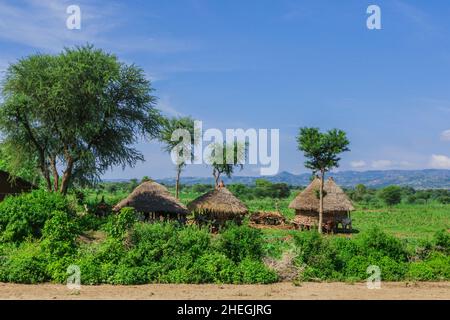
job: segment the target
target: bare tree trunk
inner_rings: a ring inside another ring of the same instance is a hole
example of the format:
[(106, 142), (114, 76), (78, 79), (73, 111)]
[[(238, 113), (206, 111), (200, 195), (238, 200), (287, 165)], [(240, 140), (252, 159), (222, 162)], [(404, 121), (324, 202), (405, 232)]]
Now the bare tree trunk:
[(217, 189), (219, 185), (220, 172), (218, 170), (214, 169), (213, 171), (213, 175), (215, 180), (215, 188)]
[(322, 233), (323, 215), (324, 205), (324, 194), (323, 196), (324, 190), (324, 172), (322, 169), (320, 179), (320, 196), (319, 215), (319, 221), (318, 232), (321, 233)]
[(72, 157), (69, 157), (68, 160), (66, 168), (63, 174), (61, 183), (60, 192), (61, 193), (65, 195), (67, 194), (68, 188), (72, 174), (73, 167), (74, 163), (74, 161)]
[(59, 174), (56, 165), (56, 157), (52, 157), (50, 161), (51, 169), (52, 167), (53, 183), (53, 187), (56, 192), (59, 188)]
[(178, 166), (177, 168), (176, 185), (176, 199), (179, 199), (179, 188), (180, 180), (181, 170), (181, 166)]

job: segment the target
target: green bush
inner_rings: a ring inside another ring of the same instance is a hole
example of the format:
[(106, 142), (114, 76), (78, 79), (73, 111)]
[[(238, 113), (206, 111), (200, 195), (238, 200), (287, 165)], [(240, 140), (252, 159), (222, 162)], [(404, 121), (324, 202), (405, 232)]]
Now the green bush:
[(121, 209), (119, 213), (115, 215), (111, 215), (108, 222), (105, 225), (105, 229), (112, 238), (122, 240), (126, 236), (127, 232), (134, 224), (137, 220), (137, 215), (134, 209), (129, 207), (126, 207)]
[(88, 213), (78, 217), (77, 222), (79, 226), (80, 230), (85, 231), (94, 230), (98, 230), (107, 222), (107, 218), (103, 217), (101, 217), (91, 214)]
[(398, 239), (383, 232), (378, 228), (371, 228), (366, 232), (358, 236), (355, 240), (360, 248), (360, 252), (367, 256), (375, 253), (382, 256), (386, 256), (391, 258), (397, 261), (406, 261), (408, 254), (405, 243)]
[(412, 280), (423, 281), (427, 281), (446, 280), (450, 279), (450, 256), (439, 253), (432, 253), (429, 258), (423, 261), (414, 262), (409, 265), (409, 269), (406, 277)]
[(378, 192), (378, 196), (386, 205), (391, 206), (395, 205), (400, 203), (402, 199), (402, 188), (398, 186), (389, 186), (382, 189)]
[(73, 208), (65, 197), (58, 193), (52, 193), (41, 190), (37, 190), (30, 193), (7, 197), (4, 201), (0, 202), (0, 231), (1, 241), (12, 242), (19, 242), (30, 236), (37, 238), (41, 237), (42, 229), (46, 221), (51, 218), (52, 212), (61, 211), (68, 213), (70, 215), (74, 215)]
[(234, 280), (235, 283), (239, 283), (256, 284), (254, 283), (267, 284), (272, 283), (277, 281), (278, 279), (277, 273), (266, 266), (260, 261), (249, 258), (244, 258), (239, 264), (235, 272), (238, 275), (235, 275)]
[(10, 251), (8, 256), (4, 258), (0, 266), (0, 282), (9, 282), (31, 284), (44, 282), (49, 280), (46, 270), (47, 265), (45, 257), (40, 248), (39, 243), (33, 242), (23, 242), (18, 248)]
[(193, 272), (192, 279), (194, 283), (230, 283), (234, 282), (234, 276), (236, 271), (236, 267), (235, 263), (223, 254), (216, 252), (208, 252), (200, 256), (196, 261), (192, 268)]
[(229, 225), (220, 235), (218, 246), (219, 251), (224, 253), (229, 258), (235, 262), (239, 262), (246, 258), (256, 259), (257, 260), (261, 258), (263, 254), (263, 240), (262, 233), (260, 230), (244, 226)]
[(45, 223), (42, 233), (42, 240), (41, 245), (45, 252), (47, 252), (52, 257), (62, 257), (69, 254), (74, 254), (76, 250), (76, 239), (79, 234), (79, 230), (78, 226), (73, 218), (63, 211), (54, 211), (51, 218)]

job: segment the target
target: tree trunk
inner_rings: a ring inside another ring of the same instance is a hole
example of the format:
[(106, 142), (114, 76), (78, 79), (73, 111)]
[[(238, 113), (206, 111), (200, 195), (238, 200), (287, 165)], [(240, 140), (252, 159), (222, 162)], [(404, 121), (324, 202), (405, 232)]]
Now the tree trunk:
[(214, 169), (213, 171), (213, 175), (215, 180), (215, 188), (217, 189), (219, 185), (220, 172), (218, 170)]
[(179, 165), (177, 168), (176, 185), (176, 199), (179, 199), (179, 186), (180, 182), (181, 168)]
[(56, 159), (54, 156), (50, 161), (51, 169), (52, 167), (53, 182), (54, 186), (53, 187), (56, 192), (59, 188), (59, 174), (56, 165)]
[(42, 175), (43, 175), (46, 182), (47, 187), (48, 191), (52, 192), (52, 186), (49, 172), (48, 168), (44, 165), (41, 165), (41, 169)]
[(318, 232), (321, 233), (322, 233), (323, 216), (323, 212), (324, 206), (323, 207), (324, 199), (323, 193), (324, 189), (324, 171), (321, 171), (320, 182), (320, 193), (319, 191), (320, 196), (319, 215), (319, 221)]
[(61, 193), (65, 195), (67, 194), (68, 188), (72, 174), (73, 167), (74, 163), (74, 161), (72, 157), (69, 157), (67, 161), (67, 166), (63, 174), (61, 183), (60, 192)]

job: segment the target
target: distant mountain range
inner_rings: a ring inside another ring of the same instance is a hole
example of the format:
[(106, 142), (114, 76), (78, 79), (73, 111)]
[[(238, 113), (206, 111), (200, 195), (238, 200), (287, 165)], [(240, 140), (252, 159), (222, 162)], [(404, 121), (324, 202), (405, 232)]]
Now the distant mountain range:
[[(418, 189), (426, 189), (437, 188), (450, 189), (450, 170), (427, 169), (425, 170), (390, 170), (368, 171), (346, 171), (330, 173), (326, 176), (332, 176), (339, 185), (346, 187), (353, 187), (358, 184), (363, 184), (368, 187), (379, 188), (390, 185), (409, 186)], [(270, 181), (274, 183), (285, 183), (295, 186), (305, 186), (309, 184), (311, 174), (305, 174), (296, 175), (288, 172), (282, 172), (274, 176), (260, 177), (240, 176), (236, 176), (231, 179), (224, 177), (224, 184), (236, 183), (240, 183), (248, 185), (254, 184), (256, 179), (262, 178)], [(208, 177), (181, 177), (181, 183), (186, 185), (201, 184), (213, 184), (213, 179)], [(163, 183), (167, 185), (175, 185), (175, 178), (167, 178), (165, 179), (157, 179), (158, 183)]]

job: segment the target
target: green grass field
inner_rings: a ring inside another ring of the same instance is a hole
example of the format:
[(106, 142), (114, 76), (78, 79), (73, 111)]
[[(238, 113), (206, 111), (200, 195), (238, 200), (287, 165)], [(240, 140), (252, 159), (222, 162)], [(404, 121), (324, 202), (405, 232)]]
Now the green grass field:
[[(390, 208), (386, 207), (378, 208), (364, 208), (356, 203), (357, 210), (352, 213), (353, 227), (357, 232), (363, 232), (374, 226), (380, 227), (384, 231), (395, 236), (413, 241), (420, 239), (428, 239), (432, 237), (435, 232), (443, 229), (450, 230), (450, 205), (439, 204), (435, 203), (423, 204), (400, 204)], [(277, 200), (271, 199), (256, 199), (250, 200), (242, 199), (251, 212), (262, 211), (274, 211), (277, 209), (288, 219), (294, 218), (294, 211), (288, 208), (289, 204), (298, 192), (292, 192), (291, 196), (286, 199)], [(108, 193), (106, 192), (98, 195), (92, 194), (89, 195), (87, 200), (91, 202), (99, 201), (103, 195), (106, 201), (111, 204), (116, 203), (128, 194), (124, 192)], [(264, 230), (268, 237), (285, 237), (296, 231), (282, 230), (268, 230)], [(202, 194), (199, 193), (182, 191), (180, 194), (180, 200), (186, 204)], [(174, 190), (169, 190), (174, 193)]]

